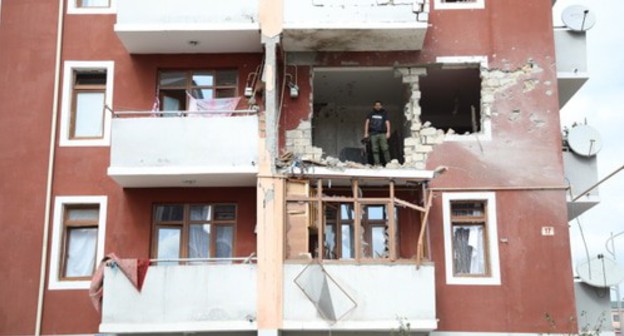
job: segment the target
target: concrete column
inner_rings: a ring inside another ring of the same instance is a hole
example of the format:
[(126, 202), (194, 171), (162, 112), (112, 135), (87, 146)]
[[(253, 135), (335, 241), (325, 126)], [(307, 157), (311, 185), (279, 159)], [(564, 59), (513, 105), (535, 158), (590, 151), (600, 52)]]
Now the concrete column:
[(265, 47), (265, 64), (262, 78), (265, 83), (265, 98), (266, 137), (259, 139), (259, 171), (257, 185), (257, 224), (256, 228), (257, 238), (258, 271), (257, 296), (257, 313), (258, 335), (267, 336), (277, 336), (282, 325), (283, 317), (283, 271), (284, 249), (283, 234), (284, 224), (284, 180), (276, 176), (275, 160), (278, 152), (278, 110), (277, 69), (276, 54), (279, 36), (269, 36), (265, 34), (263, 29), (262, 41)]

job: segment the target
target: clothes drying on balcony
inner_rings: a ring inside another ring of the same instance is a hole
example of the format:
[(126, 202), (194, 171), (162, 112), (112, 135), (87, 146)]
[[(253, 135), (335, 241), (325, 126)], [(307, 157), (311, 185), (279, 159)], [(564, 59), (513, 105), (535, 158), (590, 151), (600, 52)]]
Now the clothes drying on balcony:
[(104, 257), (99, 264), (97, 269), (93, 276), (89, 290), (89, 295), (92, 303), (97, 311), (100, 312), (102, 303), (104, 278), (104, 270), (106, 266), (112, 267), (116, 267), (123, 273), (139, 292), (141, 291), (143, 284), (149, 265), (149, 259), (124, 259), (118, 258), (113, 252)]
[(189, 98), (188, 111), (195, 112), (200, 112), (196, 114), (191, 114), (188, 116), (200, 116), (204, 117), (221, 116), (231, 116), (233, 111), (236, 109), (242, 97), (223, 98), (201, 99), (195, 98), (191, 95), (187, 93)]

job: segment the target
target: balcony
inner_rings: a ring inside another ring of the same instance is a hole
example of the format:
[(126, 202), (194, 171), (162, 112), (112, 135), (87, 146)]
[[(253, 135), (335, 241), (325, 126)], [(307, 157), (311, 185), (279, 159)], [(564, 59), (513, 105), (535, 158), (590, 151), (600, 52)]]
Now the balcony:
[(101, 333), (145, 333), (211, 331), (248, 331), (257, 329), (256, 320), (256, 283), (257, 273), (255, 264), (204, 264), (202, 265), (182, 265), (150, 266), (145, 279), (141, 292), (137, 291), (123, 273), (116, 268), (107, 267), (105, 271), (102, 313)]
[(564, 151), (563, 156), (565, 177), (570, 186), (570, 190), (567, 194), (568, 220), (572, 220), (599, 203), (600, 199), (597, 187), (588, 193), (583, 193), (598, 182), (597, 161), (596, 156), (588, 157), (582, 156), (570, 151)]
[(122, 187), (136, 188), (159, 187), (194, 187), (251, 186), (255, 185), (257, 172), (259, 127), (257, 115), (198, 117), (160, 117), (148, 115), (140, 118), (118, 117), (113, 118), (112, 123), (110, 167), (107, 174)]
[(557, 28), (554, 30), (555, 50), (559, 95), (559, 104), (561, 109), (568, 101), (583, 85), (588, 80), (589, 76), (587, 70), (587, 57), (586, 32), (577, 32), (566, 29)]
[(428, 17), (429, 5), (427, 0), (320, 0), (284, 0), (283, 45), (286, 51), (300, 52), (309, 51), (377, 51), (410, 50), (421, 50), (428, 25)]
[(117, 20), (114, 29), (123, 44), (130, 53), (135, 54), (208, 53), (261, 52), (260, 33), (258, 14), (258, 1), (240, 0), (217, 1), (195, 0), (119, 0), (117, 4)]
[(284, 321), (283, 325), (285, 330), (369, 330), (384, 331), (397, 330), (401, 318), (404, 323), (410, 323), (411, 331), (430, 331), (437, 328), (435, 300), (435, 289), (434, 268), (433, 264), (425, 264), (418, 269), (414, 263), (372, 264), (351, 264), (325, 263), (322, 267), (318, 264), (305, 265), (299, 264), (286, 264), (284, 270)]

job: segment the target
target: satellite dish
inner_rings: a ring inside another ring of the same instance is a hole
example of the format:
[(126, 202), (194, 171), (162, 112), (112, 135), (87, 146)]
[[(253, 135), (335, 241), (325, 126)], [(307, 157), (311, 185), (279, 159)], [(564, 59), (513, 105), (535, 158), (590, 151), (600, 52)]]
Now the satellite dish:
[(562, 13), (562, 20), (565, 25), (570, 29), (578, 32), (582, 32), (586, 31), (590, 29), (594, 26), (596, 22), (596, 18), (592, 11), (590, 11), (587, 7), (579, 5), (573, 5), (564, 9)]
[(618, 284), (624, 280), (624, 269), (611, 259), (605, 258), (600, 255), (599, 256), (577, 266), (577, 273), (583, 282), (595, 287), (610, 287)]
[(599, 132), (595, 129), (586, 125), (581, 125), (570, 128), (567, 137), (568, 145), (572, 151), (579, 155), (589, 157), (593, 156), (599, 152), (602, 147), (602, 141)]

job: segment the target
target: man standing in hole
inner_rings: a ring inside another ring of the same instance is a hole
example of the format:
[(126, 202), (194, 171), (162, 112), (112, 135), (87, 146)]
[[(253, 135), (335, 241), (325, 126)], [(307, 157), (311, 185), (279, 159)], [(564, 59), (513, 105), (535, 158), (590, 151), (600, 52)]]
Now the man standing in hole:
[(365, 123), (364, 130), (364, 138), (370, 138), (375, 165), (381, 165), (379, 153), (381, 149), (384, 156), (384, 160), (386, 164), (390, 162), (390, 156), (388, 142), (390, 135), (391, 128), (387, 113), (383, 107), (381, 101), (375, 101), (372, 111), (368, 113)]

